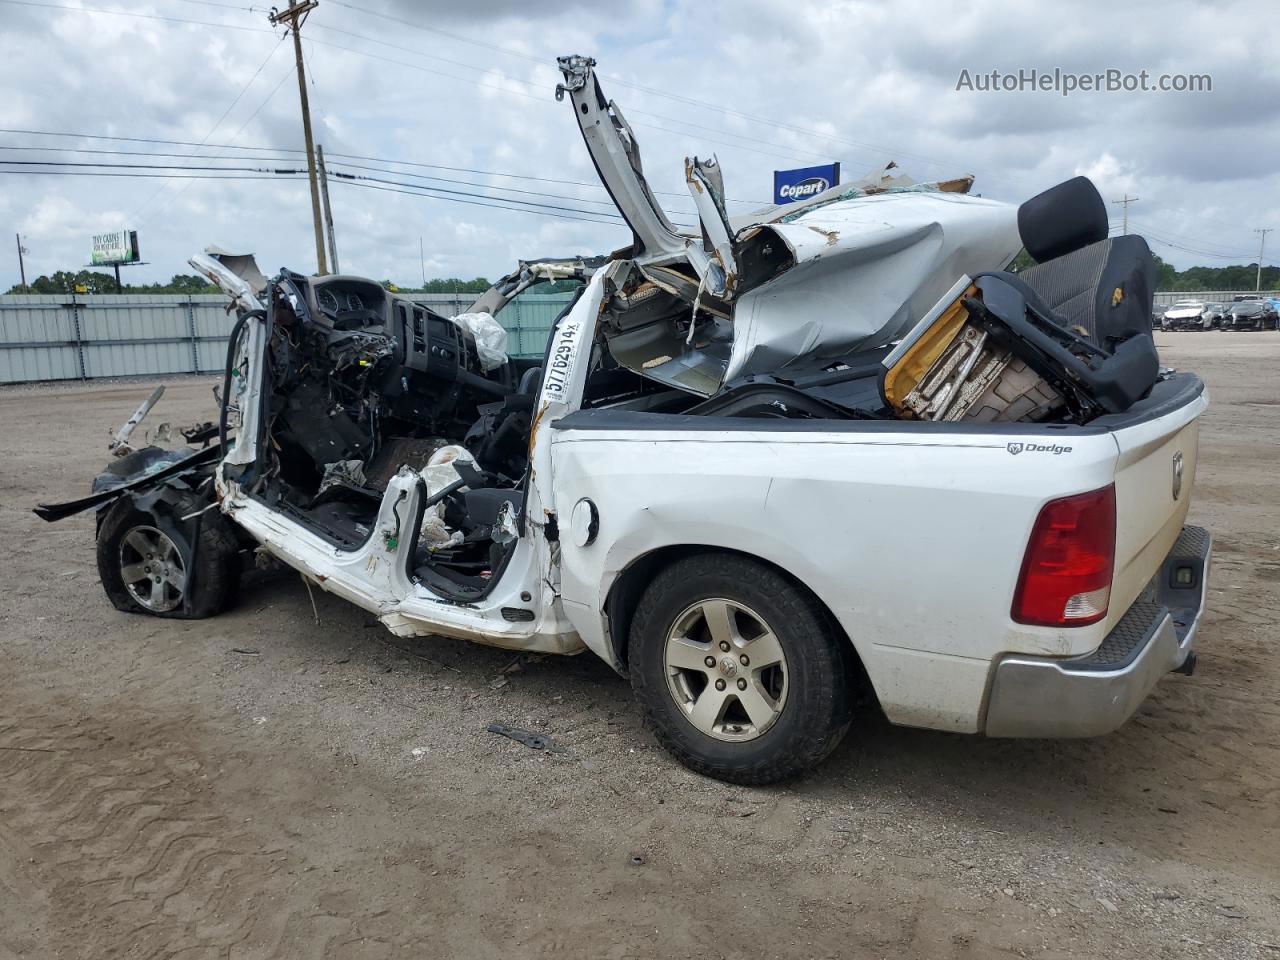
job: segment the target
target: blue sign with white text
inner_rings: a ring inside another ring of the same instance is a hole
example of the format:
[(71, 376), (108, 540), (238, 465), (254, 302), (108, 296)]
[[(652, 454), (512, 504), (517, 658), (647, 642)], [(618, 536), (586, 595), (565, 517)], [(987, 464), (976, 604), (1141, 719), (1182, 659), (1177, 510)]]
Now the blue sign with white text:
[(840, 163), (836, 162), (829, 164), (774, 172), (774, 204), (782, 204), (806, 200), (840, 183)]

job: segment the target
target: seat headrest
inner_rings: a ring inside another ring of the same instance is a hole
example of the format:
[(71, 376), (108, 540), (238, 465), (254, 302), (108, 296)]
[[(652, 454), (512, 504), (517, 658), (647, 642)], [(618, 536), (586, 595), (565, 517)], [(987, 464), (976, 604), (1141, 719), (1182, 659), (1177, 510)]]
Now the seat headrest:
[(1017, 216), (1020, 237), (1026, 250), (1037, 263), (1044, 263), (1105, 239), (1108, 235), (1108, 221), (1105, 203), (1094, 184), (1085, 176), (1078, 176), (1052, 187), (1021, 204)]

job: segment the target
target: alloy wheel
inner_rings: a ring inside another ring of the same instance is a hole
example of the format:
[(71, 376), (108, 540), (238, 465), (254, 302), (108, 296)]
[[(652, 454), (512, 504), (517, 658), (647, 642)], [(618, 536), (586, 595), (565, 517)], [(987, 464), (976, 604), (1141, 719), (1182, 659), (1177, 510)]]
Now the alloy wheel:
[(675, 618), (664, 645), (664, 668), (671, 697), (695, 728), (706, 735), (724, 741), (748, 741), (763, 735), (778, 719), (784, 709), (788, 690), (788, 664), (781, 643), (766, 621), (746, 604), (721, 598), (711, 598), (694, 603)]
[(152, 526), (140, 525), (129, 530), (120, 541), (119, 558), (121, 579), (128, 592), (139, 605), (152, 612), (167, 612), (179, 606), (183, 601), (187, 580), (187, 573), (181, 554), (173, 540), (163, 532)]

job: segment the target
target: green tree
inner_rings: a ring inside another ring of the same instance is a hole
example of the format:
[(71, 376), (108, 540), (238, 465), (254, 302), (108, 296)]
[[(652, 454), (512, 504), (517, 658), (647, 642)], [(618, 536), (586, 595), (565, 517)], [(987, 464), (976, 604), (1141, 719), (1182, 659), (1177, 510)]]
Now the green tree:
[[(6, 292), (12, 294), (27, 292), (38, 294), (70, 294), (80, 292), (91, 294), (113, 294), (117, 292), (113, 274), (99, 271), (81, 270), (75, 272), (57, 271), (50, 276), (41, 275), (28, 284), (28, 290), (24, 291), (16, 284)], [(122, 292), (140, 294), (183, 294), (187, 295), (217, 293), (218, 289), (199, 275), (175, 275), (167, 282), (140, 285), (124, 284)]]

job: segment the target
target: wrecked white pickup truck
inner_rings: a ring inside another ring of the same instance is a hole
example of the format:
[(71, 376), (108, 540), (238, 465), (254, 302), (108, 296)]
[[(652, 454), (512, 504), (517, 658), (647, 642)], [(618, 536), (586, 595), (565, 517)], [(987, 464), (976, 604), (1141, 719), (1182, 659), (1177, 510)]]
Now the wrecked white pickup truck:
[[(165, 616), (210, 616), (231, 603), (246, 553), (263, 552), (377, 616), (395, 635), (457, 636), (522, 651), (593, 652), (630, 679), (647, 721), (666, 748), (695, 770), (738, 783), (766, 783), (812, 767), (844, 737), (861, 694), (895, 723), (996, 736), (1048, 737), (1102, 735), (1124, 722), (1165, 672), (1191, 672), (1210, 559), (1209, 534), (1184, 525), (1196, 473), (1197, 419), (1208, 403), (1198, 377), (1160, 369), (1150, 334), (1152, 259), (1140, 237), (1108, 238), (1105, 206), (1088, 180), (1071, 180), (1017, 207), (965, 195), (971, 178), (929, 185), (881, 176), (739, 220), (726, 216), (718, 167), (692, 158), (685, 171), (702, 223), (692, 234), (674, 229), (645, 182), (634, 136), (582, 57), (562, 58), (563, 85), (601, 178), (633, 232), (631, 245), (604, 258), (525, 262), (458, 318), (446, 318), (360, 277), (263, 276), (245, 259), (200, 254), (191, 263), (230, 293), (240, 313), (228, 350), (218, 443), (198, 451), (141, 450), (113, 463), (86, 500), (38, 509), (47, 519), (98, 508), (98, 561), (106, 594), (119, 609)], [(579, 296), (557, 321), (542, 360), (505, 359), (491, 316), (540, 279), (581, 278)], [(1023, 246), (1040, 265), (1016, 275), (1003, 272)]]

